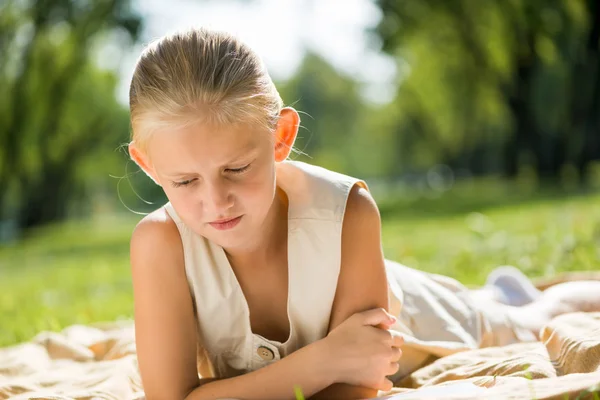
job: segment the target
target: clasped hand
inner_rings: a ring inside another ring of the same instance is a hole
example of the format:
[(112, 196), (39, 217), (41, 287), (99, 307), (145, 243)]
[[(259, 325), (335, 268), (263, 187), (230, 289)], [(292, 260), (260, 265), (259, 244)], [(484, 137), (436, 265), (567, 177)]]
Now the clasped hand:
[(392, 389), (393, 383), (386, 377), (396, 373), (399, 368), (399, 360), (402, 354), (401, 347), (405, 341), (399, 333), (388, 329), (397, 319), (382, 308), (378, 308), (354, 314), (330, 332), (325, 339), (333, 365), (336, 382), (356, 385), (386, 391)]

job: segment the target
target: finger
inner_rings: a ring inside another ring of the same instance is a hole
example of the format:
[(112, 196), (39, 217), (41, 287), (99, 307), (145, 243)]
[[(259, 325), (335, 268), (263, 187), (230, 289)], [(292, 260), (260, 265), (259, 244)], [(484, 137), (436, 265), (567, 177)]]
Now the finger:
[(362, 324), (367, 325), (376, 326), (382, 324), (388, 326), (393, 324), (397, 319), (383, 308), (377, 308), (361, 312), (360, 314), (362, 318)]
[(393, 332), (387, 329), (378, 329), (373, 332), (376, 336), (376, 339), (381, 342), (389, 346), (392, 346), (393, 344), (394, 339)]
[(396, 362), (399, 361), (402, 355), (402, 351), (400, 348), (396, 347), (392, 347), (390, 351), (390, 359), (392, 362)]
[(389, 368), (386, 372), (386, 374), (387, 376), (394, 375), (399, 369), (400, 368), (399, 363), (395, 362), (391, 362), (393, 363), (390, 363)]
[(393, 388), (393, 384), (392, 381), (386, 378), (384, 378), (382, 382), (377, 389), (380, 390), (384, 391), (388, 391), (392, 389)]
[(404, 342), (404, 337), (396, 332), (394, 334), (393, 332), (392, 345), (392, 346), (396, 347), (400, 347), (404, 345), (405, 341)]
[(395, 323), (395, 319), (392, 323), (392, 321), (390, 321), (373, 326), (381, 330), (387, 330)]

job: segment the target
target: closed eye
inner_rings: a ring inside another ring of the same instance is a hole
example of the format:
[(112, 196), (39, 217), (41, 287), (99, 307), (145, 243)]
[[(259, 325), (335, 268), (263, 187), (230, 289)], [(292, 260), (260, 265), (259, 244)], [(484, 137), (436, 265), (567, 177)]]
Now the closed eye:
[[(232, 174), (239, 174), (243, 173), (247, 171), (251, 168), (252, 163), (251, 163), (239, 168), (233, 168), (225, 169), (225, 172)], [(182, 181), (173, 181), (171, 182), (172, 186), (176, 188), (189, 185), (190, 184), (197, 180), (197, 178), (192, 178), (194, 179), (190, 179)]]
[(191, 179), (182, 181), (172, 181), (171, 183), (173, 187), (178, 188), (176, 187), (186, 186), (196, 180), (196, 178)]
[(230, 169), (226, 169), (225, 172), (236, 174), (238, 174), (242, 173), (246, 171), (250, 168), (251, 164), (249, 164), (245, 166), (240, 168)]

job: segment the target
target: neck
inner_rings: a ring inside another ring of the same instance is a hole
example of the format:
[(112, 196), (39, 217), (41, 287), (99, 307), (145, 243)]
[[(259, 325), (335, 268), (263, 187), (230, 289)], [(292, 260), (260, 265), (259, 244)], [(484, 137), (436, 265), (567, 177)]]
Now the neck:
[(257, 235), (257, 240), (249, 247), (242, 249), (237, 249), (225, 250), (231, 263), (238, 265), (250, 262), (254, 265), (266, 265), (268, 260), (272, 260), (284, 250), (286, 251), (288, 222), (287, 218), (288, 208), (288, 200), (284, 191), (277, 187), (273, 203), (260, 229), (260, 235)]

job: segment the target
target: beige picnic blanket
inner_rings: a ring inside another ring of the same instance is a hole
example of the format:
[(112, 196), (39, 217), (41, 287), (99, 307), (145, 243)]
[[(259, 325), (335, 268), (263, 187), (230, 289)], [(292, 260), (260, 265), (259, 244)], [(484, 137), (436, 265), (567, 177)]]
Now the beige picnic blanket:
[(123, 323), (100, 324), (93, 326), (72, 325), (61, 332), (42, 332), (29, 342), (0, 349), (0, 399), (114, 399), (144, 399), (137, 364), (133, 324), (129, 322)]
[[(419, 388), (438, 385), (446, 385), (458, 382), (470, 382), (478, 386), (488, 388), (483, 396), (479, 395), (471, 398), (499, 399), (574, 399), (597, 398), (592, 393), (595, 389), (600, 397), (600, 313), (573, 313), (556, 317), (542, 331), (540, 342), (514, 344), (502, 347), (491, 347), (454, 354), (437, 360), (427, 366), (417, 370), (400, 382), (400, 386), (412, 389), (415, 398), (419, 398)], [(391, 393), (399, 393), (411, 391), (411, 389), (395, 388)]]
[[(594, 387), (600, 392), (600, 313), (574, 313), (557, 317), (543, 329), (540, 342), (514, 344), (502, 347), (492, 347), (458, 353), (439, 359), (409, 375), (392, 391), (380, 394), (381, 398), (397, 395), (418, 399), (432, 398), (523, 399), (599, 399), (600, 394), (593, 395)], [(134, 331), (132, 320), (84, 326), (74, 325), (59, 332), (42, 332), (29, 342), (0, 349), (0, 399), (50, 399), (54, 400), (73, 399), (88, 400), (121, 399), (143, 400), (144, 396), (136, 358)], [(600, 273), (594, 271), (567, 274), (545, 281), (539, 280), (534, 283), (541, 291), (557, 283), (573, 280), (600, 280)], [(451, 395), (456, 384), (473, 385), (485, 393), (474, 396)], [(426, 391), (432, 389), (444, 390), (444, 396), (437, 394), (432, 397)]]
[[(543, 330), (541, 342), (515, 344), (503, 347), (487, 348), (464, 352), (441, 358), (411, 374), (401, 382), (402, 387), (381, 395), (408, 392), (418, 399), (425, 388), (437, 385), (447, 385), (459, 382), (469, 382), (485, 388), (485, 395), (476, 398), (536, 399), (595, 398), (583, 396), (593, 387), (600, 385), (600, 313), (573, 313), (557, 317)], [(42, 332), (29, 342), (0, 349), (0, 399), (144, 399), (136, 361), (133, 324), (125, 323), (88, 326), (74, 325), (60, 332)], [(464, 396), (453, 397), (449, 394), (446, 398), (469, 398)]]

